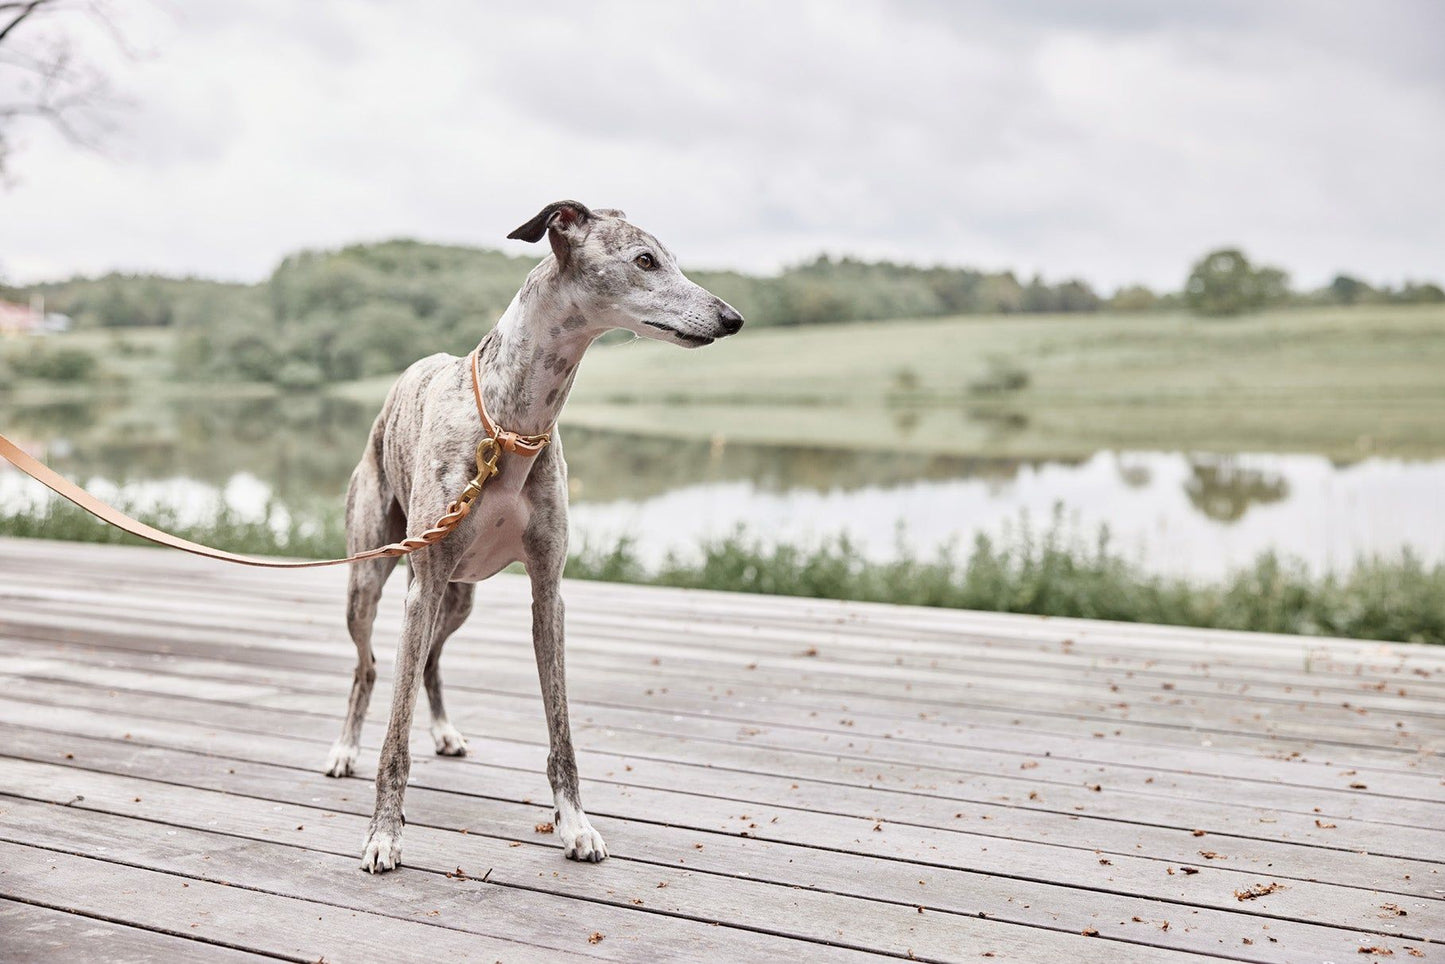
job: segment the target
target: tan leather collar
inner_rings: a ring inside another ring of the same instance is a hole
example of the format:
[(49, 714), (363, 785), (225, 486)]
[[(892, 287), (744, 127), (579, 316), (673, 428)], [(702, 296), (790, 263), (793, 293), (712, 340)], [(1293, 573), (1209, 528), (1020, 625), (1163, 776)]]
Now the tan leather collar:
[(498, 444), (502, 450), (525, 456), (537, 456), (550, 441), (551, 430), (537, 435), (523, 435), (499, 429), (487, 414), (483, 401), (480, 379), (480, 345), (468, 357), (476, 408), (485, 433)]

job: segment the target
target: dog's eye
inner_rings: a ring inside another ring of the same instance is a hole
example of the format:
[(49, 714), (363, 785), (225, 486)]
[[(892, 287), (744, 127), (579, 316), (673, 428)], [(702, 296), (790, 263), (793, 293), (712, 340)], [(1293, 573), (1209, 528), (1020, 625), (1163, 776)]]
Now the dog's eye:
[(634, 263), (640, 268), (644, 270), (652, 270), (655, 266), (655, 260), (651, 254), (647, 253), (639, 254), (634, 260)]

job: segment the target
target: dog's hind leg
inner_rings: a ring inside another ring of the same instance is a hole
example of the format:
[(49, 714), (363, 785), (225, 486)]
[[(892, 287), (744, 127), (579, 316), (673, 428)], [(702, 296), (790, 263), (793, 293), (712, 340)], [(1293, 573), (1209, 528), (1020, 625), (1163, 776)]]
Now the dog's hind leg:
[[(375, 659), (371, 643), (372, 629), (383, 587), (397, 564), (394, 557), (351, 564), (348, 587), (347, 625), (358, 654), (342, 733), (331, 749), (324, 772), (330, 777), (344, 777), (353, 773), (358, 756), (361, 731), (376, 676)], [(385, 490), (370, 459), (364, 459), (353, 474), (347, 501), (348, 553), (397, 541), (405, 537), (405, 518), (390, 492)]]
[(424, 684), (428, 698), (432, 717), (431, 734), (435, 742), (437, 754), (447, 756), (466, 756), (467, 744), (461, 733), (449, 722), (444, 705), (439, 665), (443, 647), (448, 638), (461, 627), (472, 611), (475, 583), (449, 583), (443, 602), (436, 631), (424, 669)]

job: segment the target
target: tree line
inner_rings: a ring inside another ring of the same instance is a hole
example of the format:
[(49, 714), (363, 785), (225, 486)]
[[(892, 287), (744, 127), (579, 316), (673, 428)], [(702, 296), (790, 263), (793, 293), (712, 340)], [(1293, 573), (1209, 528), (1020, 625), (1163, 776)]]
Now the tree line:
[[(33, 293), (45, 296), (47, 309), (70, 315), (79, 328), (165, 326), (177, 331), (176, 363), (187, 372), (248, 380), (276, 381), (300, 387), (394, 372), (401, 362), (434, 351), (464, 352), (500, 316), (536, 260), (491, 250), (396, 240), (325, 251), (305, 251), (286, 257), (266, 281), (251, 286), (198, 279), (115, 274), (0, 290), (0, 298), (25, 302)], [(849, 321), (984, 314), (1186, 310), (1217, 317), (1277, 306), (1445, 302), (1445, 291), (1432, 282), (1379, 287), (1345, 274), (1313, 291), (1296, 291), (1284, 270), (1252, 263), (1237, 248), (1210, 252), (1193, 265), (1181, 292), (1157, 292), (1143, 285), (1126, 286), (1105, 297), (1084, 280), (1021, 279), (1014, 273), (821, 257), (767, 277), (730, 271), (691, 271), (689, 275), (740, 309), (753, 326), (808, 325)]]

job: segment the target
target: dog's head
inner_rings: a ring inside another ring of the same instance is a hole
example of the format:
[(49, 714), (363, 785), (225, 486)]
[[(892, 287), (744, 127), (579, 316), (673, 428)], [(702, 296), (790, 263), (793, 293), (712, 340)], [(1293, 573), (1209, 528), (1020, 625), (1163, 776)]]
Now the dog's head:
[(535, 243), (546, 234), (555, 255), (558, 275), (589, 327), (629, 329), (639, 335), (688, 347), (701, 347), (742, 328), (744, 318), (728, 304), (684, 276), (671, 252), (651, 235), (627, 221), (621, 211), (606, 209), (591, 210), (574, 200), (551, 203), (536, 216), (507, 236)]

